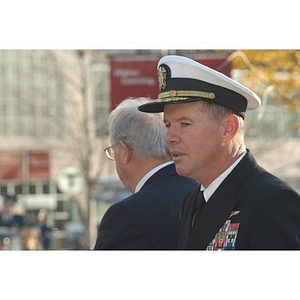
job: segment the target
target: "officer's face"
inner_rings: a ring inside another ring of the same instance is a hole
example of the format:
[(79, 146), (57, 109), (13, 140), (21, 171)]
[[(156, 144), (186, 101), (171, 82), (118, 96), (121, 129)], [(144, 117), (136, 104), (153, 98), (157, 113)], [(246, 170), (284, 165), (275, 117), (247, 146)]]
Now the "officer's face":
[(213, 175), (214, 171), (213, 168), (219, 168), (215, 163), (222, 147), (222, 128), (208, 119), (207, 115), (199, 110), (203, 104), (202, 100), (197, 102), (179, 104), (169, 104), (164, 106), (164, 120), (165, 124), (168, 129), (165, 139), (168, 144), (173, 159), (175, 163), (178, 174), (199, 180), (203, 184), (209, 181)]

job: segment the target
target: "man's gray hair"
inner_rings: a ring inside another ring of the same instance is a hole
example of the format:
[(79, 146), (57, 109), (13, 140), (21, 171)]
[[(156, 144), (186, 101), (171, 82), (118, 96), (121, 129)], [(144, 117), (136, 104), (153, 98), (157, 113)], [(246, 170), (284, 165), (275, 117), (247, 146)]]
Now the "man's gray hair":
[(152, 100), (144, 97), (142, 98), (129, 98), (124, 100), (110, 113), (108, 121), (110, 139), (111, 145), (114, 145), (121, 140), (125, 142), (129, 148), (133, 150), (138, 155), (141, 157), (149, 157), (149, 156), (161, 159), (164, 159), (170, 154), (166, 143), (164, 139), (167, 130), (163, 121), (162, 113), (144, 113), (138, 110), (138, 107), (143, 104), (147, 103)]
[[(232, 111), (232, 110), (218, 104), (209, 102), (203, 101), (203, 106), (199, 109), (203, 112), (207, 113), (209, 120), (214, 123), (217, 125), (220, 124), (225, 117), (229, 114), (236, 114), (236, 113)], [(243, 137), (244, 133), (244, 121), (242, 117), (238, 115), (237, 115), (239, 122), (239, 130), (238, 135)]]

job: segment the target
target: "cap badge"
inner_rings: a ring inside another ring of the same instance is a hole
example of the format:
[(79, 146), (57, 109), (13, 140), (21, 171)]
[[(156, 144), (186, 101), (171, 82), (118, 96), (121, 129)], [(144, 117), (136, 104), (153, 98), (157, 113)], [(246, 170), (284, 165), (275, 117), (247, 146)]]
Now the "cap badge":
[(160, 66), (158, 70), (158, 76), (159, 88), (160, 90), (164, 90), (166, 87), (166, 82), (167, 72), (165, 68), (161, 66)]

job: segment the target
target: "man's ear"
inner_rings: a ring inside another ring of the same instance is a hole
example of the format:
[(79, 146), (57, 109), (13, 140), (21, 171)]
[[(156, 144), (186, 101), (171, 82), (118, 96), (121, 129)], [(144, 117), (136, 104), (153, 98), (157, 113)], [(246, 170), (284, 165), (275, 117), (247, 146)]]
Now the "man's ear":
[(125, 164), (129, 163), (132, 157), (132, 151), (124, 141), (120, 141), (119, 144), (119, 152), (120, 150), (119, 158), (122, 163)]
[(234, 114), (231, 114), (225, 119), (223, 125), (224, 125), (223, 136), (223, 143), (226, 143), (233, 139), (236, 135), (239, 129), (240, 124), (239, 123), (238, 117)]

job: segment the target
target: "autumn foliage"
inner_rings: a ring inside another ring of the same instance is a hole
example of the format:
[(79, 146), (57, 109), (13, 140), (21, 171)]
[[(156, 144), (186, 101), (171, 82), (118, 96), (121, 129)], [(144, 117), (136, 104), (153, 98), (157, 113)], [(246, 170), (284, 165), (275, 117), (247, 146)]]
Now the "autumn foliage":
[(241, 83), (246, 85), (263, 98), (265, 92), (268, 87), (272, 87), (272, 96), (278, 104), (288, 104), (290, 111), (295, 111), (300, 105), (300, 50), (240, 50), (231, 52), (228, 57), (232, 64), (232, 68), (235, 69), (244, 70), (243, 75), (240, 79)]

